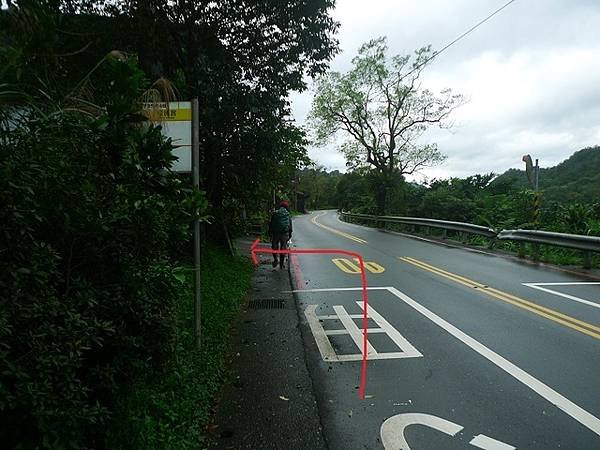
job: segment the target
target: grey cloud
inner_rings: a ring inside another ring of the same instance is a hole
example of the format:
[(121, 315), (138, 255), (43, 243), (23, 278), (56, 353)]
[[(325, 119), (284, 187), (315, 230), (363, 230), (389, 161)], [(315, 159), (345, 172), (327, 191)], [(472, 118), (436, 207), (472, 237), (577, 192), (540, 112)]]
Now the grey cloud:
[[(518, 0), (435, 59), (425, 71), (424, 82), (438, 88), (448, 86), (471, 97), (471, 103), (455, 114), (457, 125), (452, 133), (433, 129), (424, 138), (436, 143), (449, 158), (442, 166), (423, 170), (425, 176), (461, 176), (492, 171), (502, 172), (510, 167), (521, 167), (521, 155), (529, 153), (540, 158), (543, 166), (554, 165), (585, 146), (600, 144), (600, 91), (597, 87), (600, 76), (600, 41), (598, 31), (600, 20), (600, 0)], [(496, 0), (422, 0), (418, 2), (395, 2), (387, 0), (339, 0), (335, 16), (341, 21), (340, 41), (345, 52), (337, 56), (332, 65), (332, 70), (346, 70), (361, 43), (378, 36), (387, 35), (391, 54), (408, 53), (428, 43), (438, 50), (505, 2)], [(327, 149), (311, 149), (311, 155), (326, 166), (344, 169), (343, 157)], [(302, 123), (310, 106), (311, 94), (293, 96), (292, 103), (296, 119)]]

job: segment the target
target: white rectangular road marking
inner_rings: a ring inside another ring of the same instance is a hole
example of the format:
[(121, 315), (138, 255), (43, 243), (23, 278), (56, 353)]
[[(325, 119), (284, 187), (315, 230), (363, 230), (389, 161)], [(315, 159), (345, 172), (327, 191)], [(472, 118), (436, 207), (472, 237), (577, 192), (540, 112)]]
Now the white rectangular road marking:
[(486, 450), (517, 450), (514, 446), (501, 442), (489, 437), (482, 434), (478, 434), (468, 443), (474, 446)]
[[(334, 320), (338, 319), (338, 316), (334, 314), (332, 315), (323, 315), (319, 316), (319, 319), (326, 320)], [(348, 316), (353, 319), (362, 319), (364, 315), (360, 314), (349, 314)]]
[(598, 308), (600, 308), (600, 303), (597, 303), (571, 295), (560, 292), (543, 287), (542, 286), (581, 285), (600, 285), (600, 282), (567, 282), (563, 283), (559, 282), (553, 283), (522, 283), (523, 285), (542, 291), (559, 296), (587, 305)]
[[(411, 358), (416, 356), (408, 355), (403, 352), (386, 352), (384, 353), (380, 352), (373, 356), (369, 355), (368, 360), (371, 361), (377, 360), (398, 359)], [(357, 361), (362, 361), (362, 351), (361, 354), (354, 355), (348, 354), (337, 355), (335, 360), (340, 362)]]
[[(333, 329), (329, 330), (325, 330), (325, 334), (328, 335), (339, 335), (348, 334), (348, 331), (345, 329)], [(368, 334), (381, 333), (386, 333), (386, 330), (385, 330), (381, 328), (374, 328), (376, 329), (369, 328), (371, 329), (367, 329)]]
[[(356, 314), (349, 314), (342, 305), (333, 305), (336, 314), (320, 315), (316, 314), (317, 305), (308, 305), (305, 310), (306, 317), (322, 357), (326, 361), (362, 361), (363, 335), (362, 330), (357, 326), (353, 319), (361, 319), (364, 315)], [(413, 346), (390, 324), (379, 313), (369, 306), (368, 311), (368, 318), (376, 322), (379, 328), (367, 328), (367, 333), (387, 334), (401, 351), (395, 352), (377, 352), (371, 343), (367, 341), (368, 353), (367, 358), (371, 360), (380, 359), (392, 359), (422, 357), (421, 353)], [(350, 335), (361, 353), (337, 355), (328, 337), (333, 335)], [(322, 320), (338, 320), (344, 325), (344, 329), (337, 329), (325, 330), (321, 324)], [(348, 290), (360, 290), (363, 288), (349, 288)], [(380, 290), (387, 290), (387, 288), (376, 288)], [(311, 292), (320, 292), (318, 289)], [(361, 302), (356, 302), (362, 307)]]
[[(360, 351), (362, 351), (363, 345), (363, 334), (352, 319), (351, 319), (343, 306), (335, 305), (333, 308), (342, 323)], [(370, 357), (377, 355), (377, 352), (368, 341), (367, 344), (367, 356)]]
[(317, 305), (309, 305), (305, 310), (305, 314), (310, 327), (322, 357), (326, 361), (338, 361), (338, 357), (333, 348), (321, 325), (320, 326), (319, 320), (316, 315), (316, 311)]
[[(376, 311), (372, 307), (367, 307), (368, 311), (369, 317), (373, 319), (386, 333), (403, 352), (406, 357), (420, 357), (423, 355), (388, 322)], [(364, 308), (363, 302), (356, 302), (361, 308)]]

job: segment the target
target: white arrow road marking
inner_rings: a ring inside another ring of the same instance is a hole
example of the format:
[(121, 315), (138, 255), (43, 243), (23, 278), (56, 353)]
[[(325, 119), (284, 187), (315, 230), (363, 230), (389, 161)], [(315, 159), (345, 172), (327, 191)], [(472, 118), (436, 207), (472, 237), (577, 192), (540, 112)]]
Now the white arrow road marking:
[(450, 436), (454, 436), (463, 429), (463, 427), (442, 418), (426, 414), (418, 413), (407, 413), (393, 416), (389, 418), (382, 424), (380, 432), (383, 446), (387, 450), (410, 450), (410, 447), (404, 436), (404, 431), (408, 426), (417, 424), (429, 427), (444, 433)]
[[(403, 413), (388, 418), (382, 425), (380, 431), (383, 446), (387, 450), (410, 450), (410, 447), (403, 433), (407, 427), (413, 425), (420, 425), (428, 427), (444, 433), (450, 436), (454, 436), (464, 428), (462, 426), (442, 418), (428, 414), (418, 413)], [(472, 439), (469, 443), (474, 446), (484, 450), (517, 450), (512, 446), (504, 443), (481, 434), (479, 434)]]

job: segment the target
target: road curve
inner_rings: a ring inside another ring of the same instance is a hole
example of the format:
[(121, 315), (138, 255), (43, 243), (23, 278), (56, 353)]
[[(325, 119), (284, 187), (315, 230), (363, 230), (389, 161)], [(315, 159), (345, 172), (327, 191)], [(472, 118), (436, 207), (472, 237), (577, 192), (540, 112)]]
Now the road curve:
[(369, 343), (366, 398), (359, 400), (362, 329), (361, 284), (356, 261), (342, 255), (300, 255), (292, 257), (291, 267), (309, 367), (317, 397), (326, 440), (330, 449), (486, 449), (490, 450), (525, 449), (600, 449), (600, 281), (496, 255), (453, 247), (341, 222), (334, 211), (322, 211), (295, 218), (293, 244), (295, 248), (336, 248), (360, 253), (366, 262), (369, 291)]

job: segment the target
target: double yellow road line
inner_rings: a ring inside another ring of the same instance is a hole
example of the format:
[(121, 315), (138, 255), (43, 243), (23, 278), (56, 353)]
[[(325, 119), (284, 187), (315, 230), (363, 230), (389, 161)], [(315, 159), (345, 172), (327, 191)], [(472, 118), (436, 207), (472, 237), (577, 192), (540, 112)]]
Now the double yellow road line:
[(316, 221), (317, 218), (321, 217), (327, 213), (323, 212), (310, 219), (313, 224), (338, 235), (346, 238), (361, 244), (367, 244), (367, 241), (357, 237), (341, 231), (335, 229), (327, 226)]
[(401, 257), (398, 259), (430, 272), (471, 288), (477, 289), (482, 293), (499, 300), (506, 302), (563, 325), (597, 339), (600, 339), (600, 327), (594, 325), (580, 320), (552, 309), (544, 307), (530, 301), (515, 296), (480, 283), (459, 275), (451, 273), (426, 263), (410, 257)]

